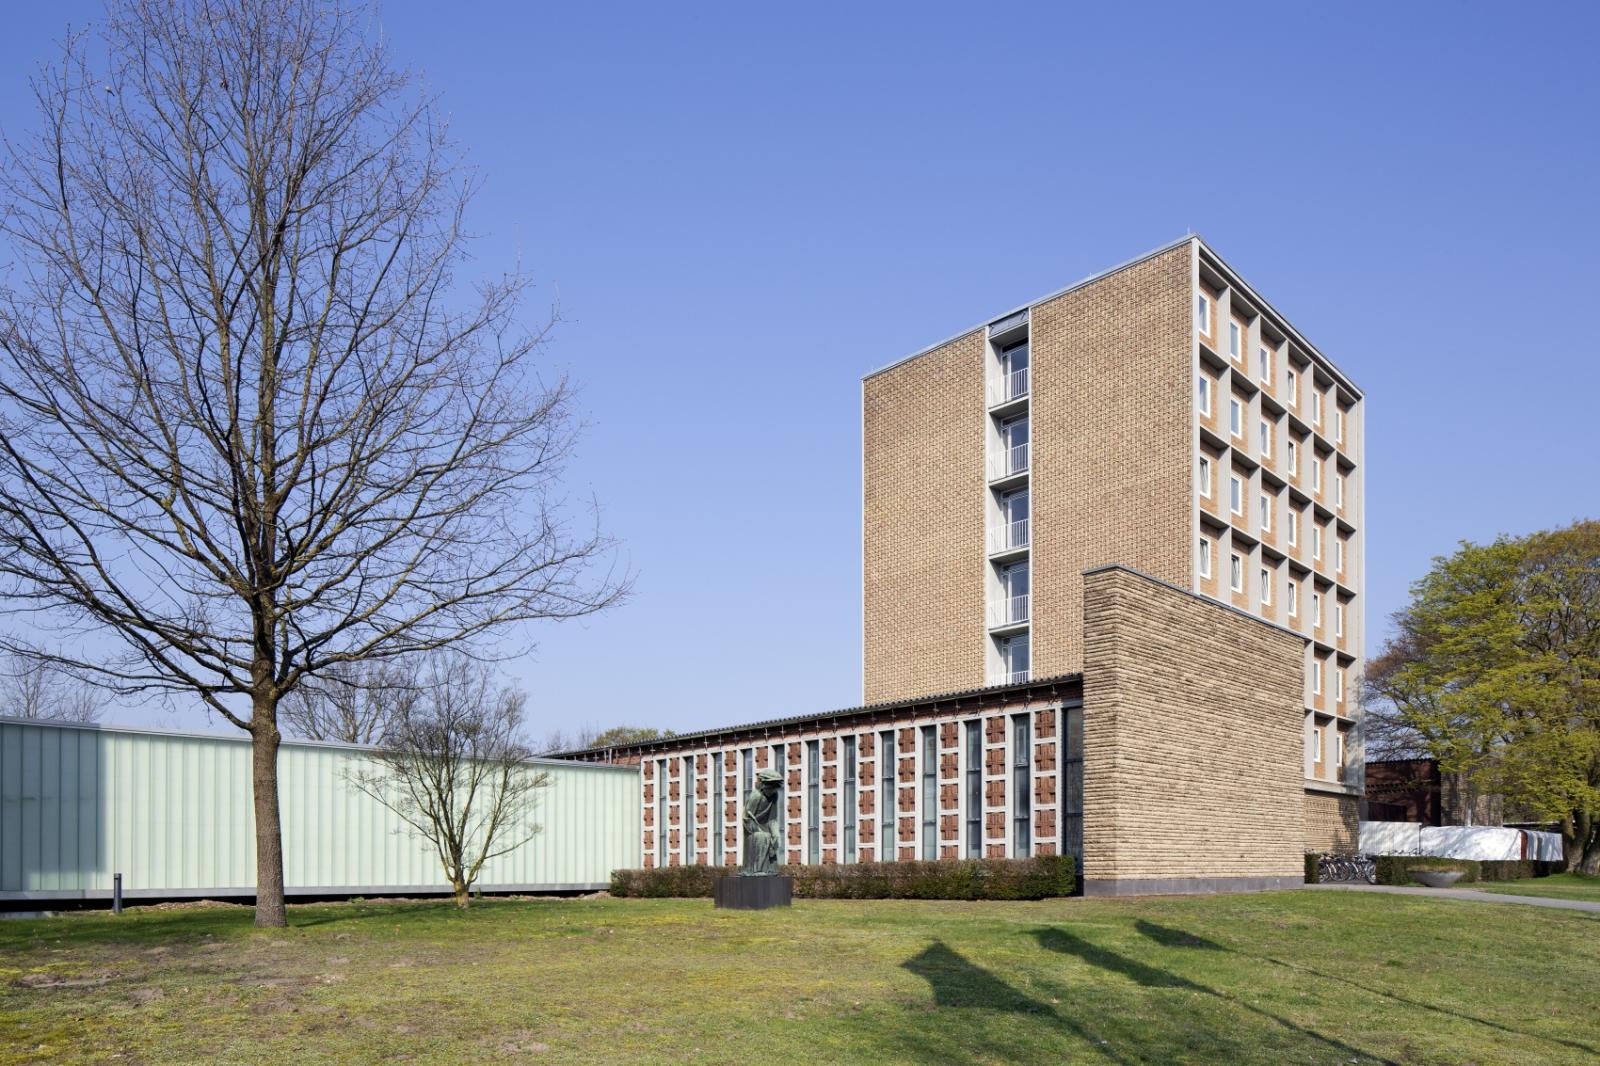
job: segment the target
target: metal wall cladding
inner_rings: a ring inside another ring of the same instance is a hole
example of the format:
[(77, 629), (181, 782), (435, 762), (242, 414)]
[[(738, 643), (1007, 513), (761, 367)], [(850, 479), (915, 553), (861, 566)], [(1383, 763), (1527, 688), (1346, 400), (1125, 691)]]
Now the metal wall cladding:
[[(109, 895), (116, 872), (130, 896), (184, 896), (252, 893), (255, 882), (249, 739), (5, 719), (0, 721), (0, 898), (71, 898)], [(448, 886), (432, 846), (399, 816), (352, 785), (351, 775), (380, 769), (370, 752), (359, 747), (285, 741), (279, 752), (281, 814), (286, 883), (289, 893), (446, 890)], [(530, 767), (549, 776), (529, 816), (513, 837), (539, 830), (514, 850), (489, 860), (478, 880), (478, 887), (525, 889), (596, 886), (607, 882), (613, 868), (637, 866), (641, 847), (639, 775), (637, 769), (539, 760)]]

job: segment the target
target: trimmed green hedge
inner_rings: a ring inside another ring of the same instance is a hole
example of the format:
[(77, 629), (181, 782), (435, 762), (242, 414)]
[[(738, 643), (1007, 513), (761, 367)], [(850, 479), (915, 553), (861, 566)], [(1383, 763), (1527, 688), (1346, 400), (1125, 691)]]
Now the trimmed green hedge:
[(1307, 884), (1318, 884), (1320, 877), (1319, 867), (1320, 853), (1309, 852), (1304, 855), (1305, 862), (1304, 879)]
[(1377, 883), (1388, 885), (1406, 885), (1412, 883), (1411, 871), (1418, 868), (1459, 870), (1464, 874), (1458, 883), (1495, 882), (1519, 880), (1547, 876), (1562, 869), (1564, 865), (1558, 862), (1530, 860), (1464, 860), (1425, 856), (1377, 856), (1376, 861)]
[[(1028, 900), (1070, 895), (1076, 887), (1074, 860), (1069, 856), (1041, 856), (1027, 859), (986, 859), (785, 866), (780, 871), (794, 878), (795, 895), (804, 898), (859, 899)], [(716, 876), (736, 875), (736, 871), (707, 866), (683, 866), (657, 869), (615, 870), (611, 878), (611, 895), (621, 897), (652, 898), (710, 898)]]

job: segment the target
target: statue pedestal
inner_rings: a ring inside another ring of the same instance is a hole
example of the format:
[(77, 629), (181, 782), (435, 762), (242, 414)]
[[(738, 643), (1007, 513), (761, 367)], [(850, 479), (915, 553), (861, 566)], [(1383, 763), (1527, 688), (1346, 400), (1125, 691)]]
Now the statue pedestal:
[(716, 908), (755, 910), (790, 906), (793, 898), (793, 878), (786, 875), (763, 875), (755, 876), (723, 875), (714, 880), (714, 903)]

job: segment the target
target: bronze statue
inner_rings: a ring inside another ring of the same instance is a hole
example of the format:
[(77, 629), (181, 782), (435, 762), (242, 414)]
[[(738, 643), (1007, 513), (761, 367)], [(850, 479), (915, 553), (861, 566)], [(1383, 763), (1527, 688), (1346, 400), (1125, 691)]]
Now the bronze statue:
[(782, 776), (775, 770), (769, 768), (758, 771), (755, 776), (755, 786), (746, 797), (743, 815), (743, 824), (745, 835), (745, 854), (740, 876), (765, 876), (777, 874), (781, 843), (782, 821), (779, 798)]

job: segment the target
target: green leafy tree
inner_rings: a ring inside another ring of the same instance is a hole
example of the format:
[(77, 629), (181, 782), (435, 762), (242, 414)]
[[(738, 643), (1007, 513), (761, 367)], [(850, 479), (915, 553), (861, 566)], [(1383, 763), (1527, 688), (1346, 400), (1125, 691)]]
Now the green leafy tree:
[(1453, 555), (1437, 558), (1427, 575), (1413, 585), (1411, 603), (1395, 616), (1396, 632), (1369, 666), (1366, 693), (1377, 731), (1436, 758), (1444, 771), (1459, 773), (1472, 793), (1501, 793), (1508, 805), (1561, 824), (1569, 869), (1600, 874), (1600, 522), (1582, 521), (1566, 528), (1519, 537), (1503, 537), (1487, 545), (1464, 543)]

